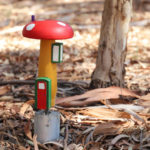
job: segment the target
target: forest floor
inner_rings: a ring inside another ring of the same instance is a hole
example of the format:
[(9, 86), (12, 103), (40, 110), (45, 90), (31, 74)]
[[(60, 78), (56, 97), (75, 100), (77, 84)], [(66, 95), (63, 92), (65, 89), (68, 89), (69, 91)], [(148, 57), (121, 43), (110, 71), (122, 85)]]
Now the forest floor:
[[(126, 73), (125, 80), (127, 89), (115, 87), (88, 91), (88, 85), (92, 73), (95, 67), (100, 31), (101, 18), (103, 9), (103, 0), (51, 0), (47, 1), (33, 0), (1, 0), (0, 5), (0, 85), (0, 150), (15, 149), (25, 150), (36, 149), (54, 149), (77, 150), (88, 149), (92, 150), (121, 149), (123, 150), (128, 149), (141, 149), (145, 150), (150, 148), (150, 132), (149, 127), (150, 113), (150, 93), (150, 18), (150, 12), (145, 10), (137, 11), (133, 12), (132, 19), (128, 36), (128, 48), (126, 60)], [(34, 81), (37, 74), (40, 40), (29, 39), (22, 36), (22, 32), (23, 26), (29, 22), (33, 13), (37, 19), (54, 19), (64, 21), (71, 25), (74, 30), (74, 37), (71, 39), (63, 40), (64, 48), (63, 63), (58, 65), (58, 98), (56, 102), (57, 106), (56, 109), (61, 112), (61, 135), (62, 139), (45, 145), (37, 143), (36, 138), (33, 134), (33, 120), (34, 112), (33, 108), (34, 98)], [(67, 97), (80, 94), (82, 96)]]

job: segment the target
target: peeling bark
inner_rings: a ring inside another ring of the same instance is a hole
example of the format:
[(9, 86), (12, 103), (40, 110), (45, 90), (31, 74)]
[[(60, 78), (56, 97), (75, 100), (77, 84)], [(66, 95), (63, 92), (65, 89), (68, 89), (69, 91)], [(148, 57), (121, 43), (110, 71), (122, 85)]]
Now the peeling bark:
[(128, 29), (129, 27), (129, 23), (131, 18), (132, 6), (132, 0), (105, 0), (103, 16), (102, 17), (102, 23), (100, 41), (99, 40), (98, 56), (96, 64), (96, 67), (92, 75), (92, 78), (90, 87), (92, 88), (107, 87), (112, 85), (121, 86), (124, 84), (125, 67), (124, 64), (127, 49), (126, 45)]

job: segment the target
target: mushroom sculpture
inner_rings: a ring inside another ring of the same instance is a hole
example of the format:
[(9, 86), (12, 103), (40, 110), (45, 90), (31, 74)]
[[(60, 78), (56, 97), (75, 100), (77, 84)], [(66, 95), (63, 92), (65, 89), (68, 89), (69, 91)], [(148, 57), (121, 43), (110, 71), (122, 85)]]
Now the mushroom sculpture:
[[(62, 60), (62, 50), (63, 48), (62, 43), (55, 43), (55, 40), (65, 39), (72, 38), (73, 36), (73, 31), (71, 27), (67, 24), (66, 23), (54, 20), (50, 20), (38, 21), (33, 20), (23, 28), (23, 36), (29, 38), (35, 39), (39, 39), (41, 40), (40, 47), (39, 65), (38, 70), (38, 77), (46, 77), (50, 79), (51, 81), (51, 106), (53, 106), (55, 105), (55, 99), (57, 88), (57, 80), (56, 63), (60, 63)], [(40, 109), (45, 109), (45, 106), (43, 105), (39, 105), (38, 107), (38, 101), (36, 107)], [(42, 104), (42, 102), (39, 102), (39, 104)], [(48, 109), (50, 106), (47, 106)]]
[[(31, 22), (26, 25), (23, 29), (23, 36), (29, 38), (35, 39), (39, 39), (41, 40), (40, 45), (40, 54), (39, 59), (38, 74), (38, 78), (36, 79), (35, 94), (35, 106), (39, 111), (36, 112), (35, 117), (35, 124), (36, 122), (35, 128), (37, 136), (38, 141), (42, 143), (47, 142), (47, 141), (56, 139), (59, 135), (53, 130), (59, 130), (55, 128), (55, 127), (59, 125), (54, 124), (57, 123), (60, 121), (56, 121), (58, 116), (53, 112), (49, 113), (45, 113), (45, 110), (49, 111), (49, 107), (50, 108), (55, 106), (55, 100), (57, 89), (57, 77), (56, 64), (62, 62), (63, 47), (63, 43), (56, 43), (55, 40), (59, 40), (71, 38), (73, 37), (73, 31), (71, 27), (67, 24), (63, 22), (55, 20), (44, 20), (36, 21), (34, 17), (33, 15), (32, 18)], [(51, 119), (51, 125), (48, 127), (43, 125), (44, 123), (47, 124), (46, 121), (48, 120)], [(49, 132), (53, 132), (54, 136), (44, 135)]]

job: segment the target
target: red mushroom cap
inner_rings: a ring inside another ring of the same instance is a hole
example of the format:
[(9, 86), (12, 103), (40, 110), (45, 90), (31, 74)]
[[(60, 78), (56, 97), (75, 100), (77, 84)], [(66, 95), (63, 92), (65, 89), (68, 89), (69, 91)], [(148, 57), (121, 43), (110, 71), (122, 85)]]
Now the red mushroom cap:
[(55, 20), (47, 20), (43, 21), (33, 21), (28, 24), (23, 28), (23, 32), (22, 32), (24, 37), (26, 37), (36, 39), (47, 39), (47, 40), (49, 39), (54, 40), (59, 39), (57, 40), (61, 39), (65, 39), (72, 38), (74, 33), (73, 34), (73, 29), (67, 24), (63, 22)]

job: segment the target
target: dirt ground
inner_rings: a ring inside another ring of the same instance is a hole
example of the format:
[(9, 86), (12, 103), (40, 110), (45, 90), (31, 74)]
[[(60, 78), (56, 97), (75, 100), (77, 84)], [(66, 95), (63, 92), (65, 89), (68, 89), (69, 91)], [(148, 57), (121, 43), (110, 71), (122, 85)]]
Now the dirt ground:
[[(74, 31), (74, 36), (72, 39), (62, 40), (64, 44), (64, 48), (63, 63), (58, 65), (58, 77), (59, 81), (70, 82), (69, 88), (73, 88), (71, 83), (78, 83), (74, 81), (83, 81), (82, 85), (76, 84), (75, 94), (64, 94), (61, 83), (57, 96), (62, 97), (84, 93), (87, 89), (90, 78), (95, 66), (100, 33), (101, 18), (104, 4), (103, 0), (53, 0), (1, 0), (0, 3), (0, 70), (0, 82), (20, 80), (32, 80), (36, 79), (38, 62), (40, 41), (33, 39), (29, 39), (22, 36), (22, 32), (23, 26), (27, 24), (31, 19), (31, 15), (35, 15), (36, 20), (43, 19), (54, 19), (66, 22), (71, 25)], [(107, 136), (100, 136), (98, 141), (91, 140), (87, 141), (87, 133), (93, 130), (93, 123), (88, 123), (83, 126), (80, 124), (69, 123), (69, 137), (67, 142), (61, 141), (47, 145), (37, 144), (35, 138), (33, 135), (33, 120), (34, 112), (33, 110), (34, 88), (33, 84), (21, 85), (17, 84), (11, 85), (4, 85), (0, 87), (0, 149), (36, 149), (36, 145), (38, 145), (39, 149), (62, 149), (63, 146), (67, 144), (69, 149), (89, 149), (94, 150), (91, 145), (96, 148), (106, 149), (110, 148), (109, 150), (113, 149), (108, 143), (114, 138), (114, 134)], [(128, 36), (128, 49), (125, 63), (126, 65), (126, 74), (125, 79), (127, 88), (136, 92), (136, 94), (145, 95), (149, 93), (150, 85), (150, 16), (150, 12), (147, 10), (133, 11), (132, 19)], [(60, 112), (67, 118), (66, 120), (62, 120), (61, 129), (62, 137), (66, 136), (63, 131), (68, 129), (65, 124), (68, 119), (66, 116), (75, 113), (68, 110), (60, 109)], [(126, 145), (135, 144), (138, 147), (132, 147), (137, 150), (140, 146), (140, 139), (135, 139), (129, 144), (124, 141)], [(148, 117), (150, 112), (146, 112)], [(79, 136), (82, 132), (83, 137)], [(66, 86), (65, 82), (62, 86)], [(119, 149), (116, 145), (115, 149)], [(132, 95), (131, 97), (136, 97)], [(95, 135), (97, 140), (97, 135)]]

